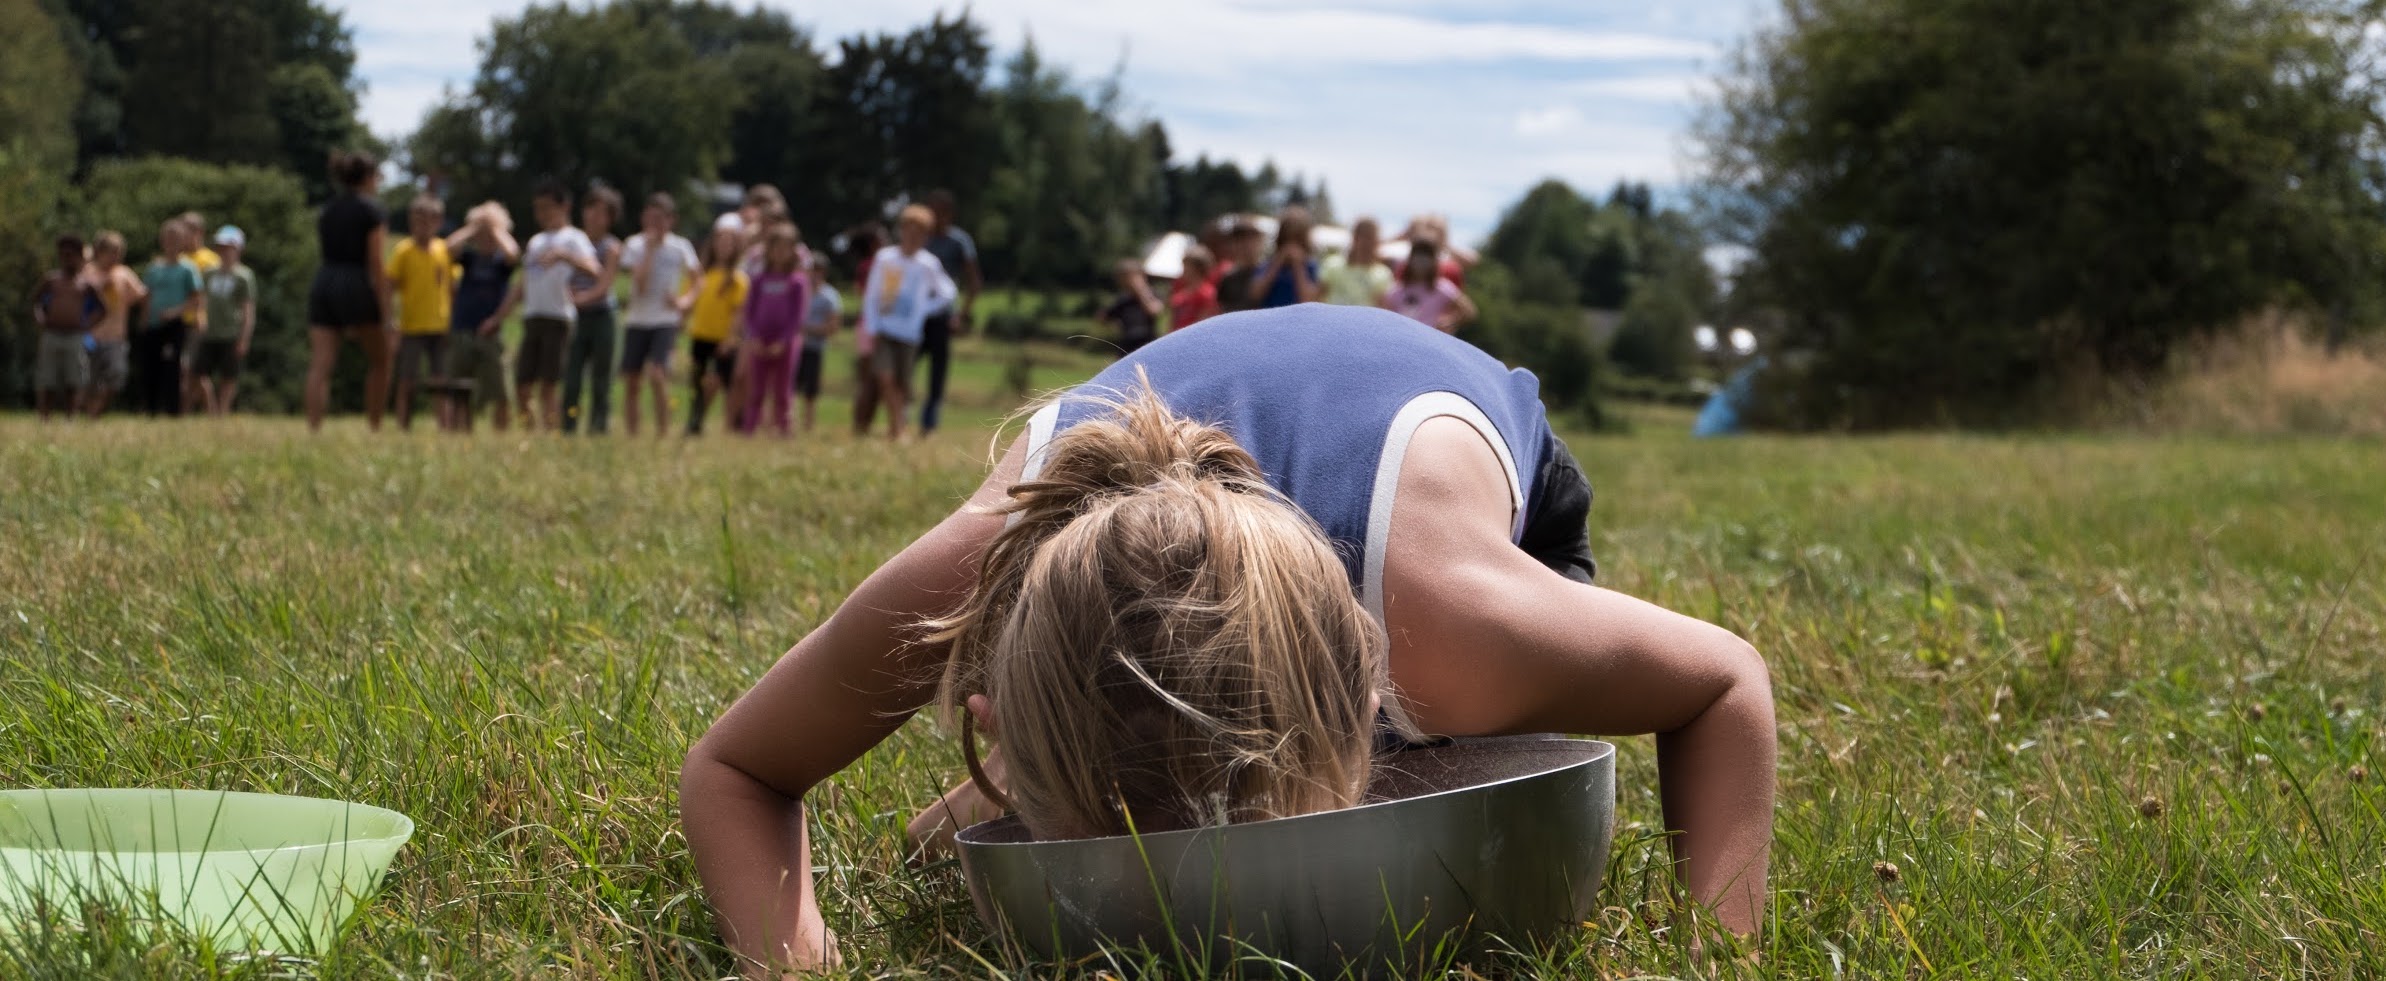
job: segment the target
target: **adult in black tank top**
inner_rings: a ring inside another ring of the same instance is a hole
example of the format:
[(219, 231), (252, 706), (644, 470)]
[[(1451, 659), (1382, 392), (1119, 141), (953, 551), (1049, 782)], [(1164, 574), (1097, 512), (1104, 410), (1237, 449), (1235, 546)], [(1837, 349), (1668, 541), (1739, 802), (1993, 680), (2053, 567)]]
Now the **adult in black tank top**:
[(392, 333), (386, 320), (390, 287), (384, 269), (385, 224), (383, 212), (374, 200), (379, 184), (378, 161), (364, 152), (334, 152), (329, 172), (337, 191), (319, 212), (317, 224), (321, 261), (308, 298), (310, 361), (305, 393), (309, 430), (319, 430), (328, 407), (330, 379), (343, 339), (357, 344), (368, 358), (365, 405), (369, 428), (378, 432), (387, 399), (392, 365)]

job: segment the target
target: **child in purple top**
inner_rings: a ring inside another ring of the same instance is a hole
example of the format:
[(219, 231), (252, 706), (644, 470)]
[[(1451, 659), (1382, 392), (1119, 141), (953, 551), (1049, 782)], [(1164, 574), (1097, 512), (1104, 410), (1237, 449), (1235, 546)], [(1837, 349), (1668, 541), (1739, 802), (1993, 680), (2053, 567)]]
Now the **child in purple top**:
[(782, 437), (792, 434), (790, 412), (794, 375), (802, 353), (801, 334), (809, 310), (810, 286), (800, 264), (799, 239), (793, 226), (784, 223), (773, 226), (765, 237), (762, 270), (753, 277), (744, 312), (750, 384), (744, 416), (746, 433), (761, 428), (766, 403), (770, 412), (769, 423)]

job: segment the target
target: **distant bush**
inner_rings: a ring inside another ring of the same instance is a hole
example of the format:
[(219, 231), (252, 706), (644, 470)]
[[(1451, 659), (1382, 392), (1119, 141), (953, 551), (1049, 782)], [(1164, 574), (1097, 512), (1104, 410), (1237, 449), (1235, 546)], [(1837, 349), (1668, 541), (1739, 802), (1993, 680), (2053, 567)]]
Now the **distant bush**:
[(1601, 389), (1606, 371), (1605, 360), (1593, 339), (1589, 318), (1580, 308), (1520, 299), (1511, 273), (1498, 263), (1486, 262), (1469, 273), (1468, 290), (1480, 310), (1477, 320), (1461, 330), (1460, 336), (1507, 364), (1532, 371), (1540, 381), (1542, 400), (1554, 418), (1571, 417), (1586, 427), (1601, 428), (1608, 422), (1600, 404)]
[[(165, 219), (195, 209), (209, 222), (208, 236), (225, 223), (240, 226), (249, 240), (244, 261), (256, 274), (259, 288), (258, 322), (241, 387), (241, 407), (261, 411), (292, 411), (301, 404), (308, 355), (304, 300), (319, 258), (311, 215), (299, 180), (288, 172), (240, 165), (222, 166), (172, 158), (103, 161), (95, 166), (70, 206), (74, 226), (88, 236), (105, 229), (121, 232), (128, 242), (127, 262), (137, 267), (155, 255), (157, 229)], [(350, 383), (335, 385), (335, 391), (360, 392), (361, 365), (349, 364)]]

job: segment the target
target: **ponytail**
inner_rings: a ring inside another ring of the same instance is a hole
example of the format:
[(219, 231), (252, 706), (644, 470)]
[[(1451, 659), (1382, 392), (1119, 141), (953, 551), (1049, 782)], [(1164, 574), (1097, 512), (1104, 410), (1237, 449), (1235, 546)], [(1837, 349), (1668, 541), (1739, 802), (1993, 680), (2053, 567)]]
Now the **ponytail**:
[(1225, 431), (1174, 413), (1146, 386), (1051, 438), (1035, 475), (1013, 486), (998, 511), (1011, 520), (982, 553), (976, 587), (954, 613), (926, 624), (926, 642), (948, 647), (939, 701), (969, 742), (968, 696), (992, 697), (1013, 779), (1007, 795), (984, 780), (973, 745), (964, 747), (973, 775), (992, 800), (1015, 807), (1038, 837), (1077, 837), (1206, 825), (1349, 806), (1363, 787), (1373, 723), (1369, 698), (1383, 678), (1381, 631), (1356, 600), (1340, 559), (1317, 526), (1267, 483), (1256, 460)]

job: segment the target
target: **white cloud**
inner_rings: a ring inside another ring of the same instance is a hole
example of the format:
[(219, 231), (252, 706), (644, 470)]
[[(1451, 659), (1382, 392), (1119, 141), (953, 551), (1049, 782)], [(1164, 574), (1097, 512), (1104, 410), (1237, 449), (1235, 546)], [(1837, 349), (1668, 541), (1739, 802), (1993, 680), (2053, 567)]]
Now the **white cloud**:
[(1530, 138), (1545, 137), (1567, 132), (1580, 126), (1584, 120), (1582, 112), (1569, 104), (1520, 111), (1515, 117), (1514, 130), (1516, 135)]
[[(1688, 116), (1701, 67), (1711, 65), (1731, 35), (1756, 22), (1755, 0), (1685, 0), (1660, 12), (1549, 0), (1396, 0), (1359, 9), (1331, 8), (1316, 0), (1174, 0), (1168, 3), (1090, 3), (1083, 0), (970, 0), (968, 10), (989, 29), (999, 59), (1031, 37), (1047, 60), (1083, 78), (1100, 78), (1121, 66), (1130, 99), (1167, 125), (1178, 155), (1234, 159), (1250, 165), (1273, 158), (1284, 171), (1327, 176), (1339, 211), (1393, 217), (1426, 210), (1446, 211), (1462, 237), (1486, 233), (1500, 208), (1545, 175), (1595, 189), (1622, 177), (1668, 184), (1681, 177), (1677, 135)], [(377, 134), (409, 132), (446, 86), (468, 82), (492, 18), (517, 14), (527, 0), (332, 0), (358, 29), (359, 73), (369, 84), (364, 117)], [(961, 0), (898, 0), (797, 6), (789, 0), (761, 0), (792, 13), (824, 45), (858, 32), (901, 31), (962, 8)]]

